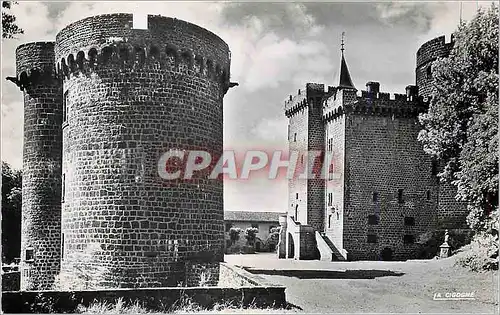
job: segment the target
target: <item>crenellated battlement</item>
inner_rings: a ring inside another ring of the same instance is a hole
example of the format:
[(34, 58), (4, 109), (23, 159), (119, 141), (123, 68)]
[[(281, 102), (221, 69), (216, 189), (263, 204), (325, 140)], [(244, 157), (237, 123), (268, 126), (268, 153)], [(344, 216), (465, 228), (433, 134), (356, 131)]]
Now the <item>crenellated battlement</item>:
[(322, 98), (325, 93), (324, 88), (324, 84), (312, 83), (307, 83), (305, 87), (298, 90), (297, 94), (293, 95), (289, 95), (289, 97), (284, 101), (285, 109), (285, 115), (288, 117), (298, 112), (309, 105), (309, 99), (313, 99)]
[[(448, 56), (453, 46), (454, 40), (453, 33), (451, 36), (447, 36), (443, 35), (428, 41), (421, 45), (416, 54), (416, 64), (417, 68), (422, 66), (434, 60), (439, 57), (444, 57)], [(446, 40), (449, 38), (451, 40)]]
[(221, 83), (229, 84), (229, 66), (225, 67), (211, 59), (189, 49), (185, 49), (179, 48), (172, 44), (167, 44), (161, 48), (155, 45), (137, 46), (125, 41), (117, 41), (111, 44), (105, 44), (100, 47), (93, 46), (62, 58), (57, 61), (56, 70), (57, 74), (63, 78), (68, 78), (72, 75), (93, 71), (104, 68), (160, 69), (165, 69), (177, 72), (202, 76)]
[(413, 85), (406, 86), (406, 94), (396, 93), (379, 92), (380, 83), (376, 82), (367, 82), (367, 90), (357, 91), (356, 101), (351, 104), (341, 104), (337, 106), (326, 109), (322, 117), (327, 121), (334, 119), (347, 112), (358, 114), (387, 116), (406, 117), (415, 117), (426, 109), (428, 105), (428, 99), (424, 100), (424, 98), (418, 95), (418, 88)]
[(11, 81), (15, 84), (22, 90), (35, 85), (42, 81), (53, 79), (56, 77), (55, 64), (54, 42), (30, 42), (18, 46), (16, 50), (16, 77), (7, 77), (7, 80)]

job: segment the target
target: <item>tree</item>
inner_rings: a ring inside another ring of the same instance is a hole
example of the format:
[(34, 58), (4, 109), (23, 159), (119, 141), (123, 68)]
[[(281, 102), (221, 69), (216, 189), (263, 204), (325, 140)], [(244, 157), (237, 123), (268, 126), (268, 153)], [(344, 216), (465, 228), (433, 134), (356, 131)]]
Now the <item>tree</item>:
[(243, 231), (239, 228), (232, 227), (229, 231), (229, 235), (231, 243), (231, 245), (233, 245), (238, 241), (240, 237), (240, 233)]
[(499, 19), (497, 6), (493, 4), (487, 11), (478, 10), (477, 15), (468, 23), (462, 23), (454, 34), (455, 42), (449, 57), (439, 59), (433, 63), (432, 70), (435, 91), (427, 113), (420, 115), (420, 121), (424, 127), (419, 136), (419, 140), (423, 142), (425, 151), (443, 162), (445, 168), (439, 175), (441, 179), (449, 181), (458, 188), (457, 199), (468, 202), (470, 211), (467, 222), (476, 231), (498, 235), (498, 228), (494, 224), (498, 209), (498, 158), (497, 154), (498, 144), (498, 37), (498, 27)]
[(2, 200), (1, 204), (2, 218), (2, 258), (3, 262), (8, 263), (12, 262), (15, 258), (20, 257), (21, 231), (21, 214), (22, 202), (21, 198), (22, 180), (22, 174), (20, 170), (12, 169), (8, 163), (2, 161)]
[(259, 230), (257, 229), (259, 228), (250, 227), (245, 230), (245, 237), (247, 240), (248, 245), (249, 245), (253, 246), (256, 239), (256, 236)]
[(13, 38), (18, 34), (22, 34), (25, 32), (14, 22), (16, 22), (16, 18), (13, 14), (9, 13), (12, 4), (17, 4), (17, 2), (3, 1), (2, 2), (2, 34), (3, 38)]

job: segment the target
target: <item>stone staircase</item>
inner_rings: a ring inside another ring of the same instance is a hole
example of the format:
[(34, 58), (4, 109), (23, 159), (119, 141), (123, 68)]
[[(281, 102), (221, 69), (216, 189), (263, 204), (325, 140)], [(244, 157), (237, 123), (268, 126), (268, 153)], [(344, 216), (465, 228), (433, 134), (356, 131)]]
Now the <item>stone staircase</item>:
[(344, 250), (340, 251), (334, 244), (326, 234), (316, 231), (315, 234), (317, 244), (320, 254), (321, 260), (326, 261), (343, 261), (347, 260), (347, 252)]

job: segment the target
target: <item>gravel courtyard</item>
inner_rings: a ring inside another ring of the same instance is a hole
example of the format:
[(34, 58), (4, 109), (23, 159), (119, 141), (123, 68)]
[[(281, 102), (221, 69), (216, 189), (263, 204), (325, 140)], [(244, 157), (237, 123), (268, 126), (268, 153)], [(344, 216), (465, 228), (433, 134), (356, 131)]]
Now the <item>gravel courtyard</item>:
[[(225, 255), (225, 261), (231, 264), (241, 266), (250, 272), (258, 275), (274, 283), (285, 285), (287, 301), (307, 313), (385, 313), (389, 312), (406, 313), (495, 313), (498, 308), (498, 272), (474, 273), (454, 265), (455, 257), (439, 260), (415, 260), (403, 262), (364, 261), (354, 262), (332, 262), (312, 261), (278, 260), (274, 254), (250, 254), (248, 255)], [(446, 293), (454, 292), (474, 292), (474, 300), (443, 301), (433, 300), (434, 294), (439, 293), (444, 297)]]

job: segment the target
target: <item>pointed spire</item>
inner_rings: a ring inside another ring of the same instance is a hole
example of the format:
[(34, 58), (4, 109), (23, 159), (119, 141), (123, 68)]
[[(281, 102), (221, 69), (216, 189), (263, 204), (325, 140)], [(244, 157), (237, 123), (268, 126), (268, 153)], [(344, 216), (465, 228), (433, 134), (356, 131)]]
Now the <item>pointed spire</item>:
[(341, 61), (340, 70), (339, 83), (338, 87), (341, 88), (347, 88), (356, 90), (352, 81), (344, 55), (344, 40), (345, 32), (342, 32), (341, 47)]

